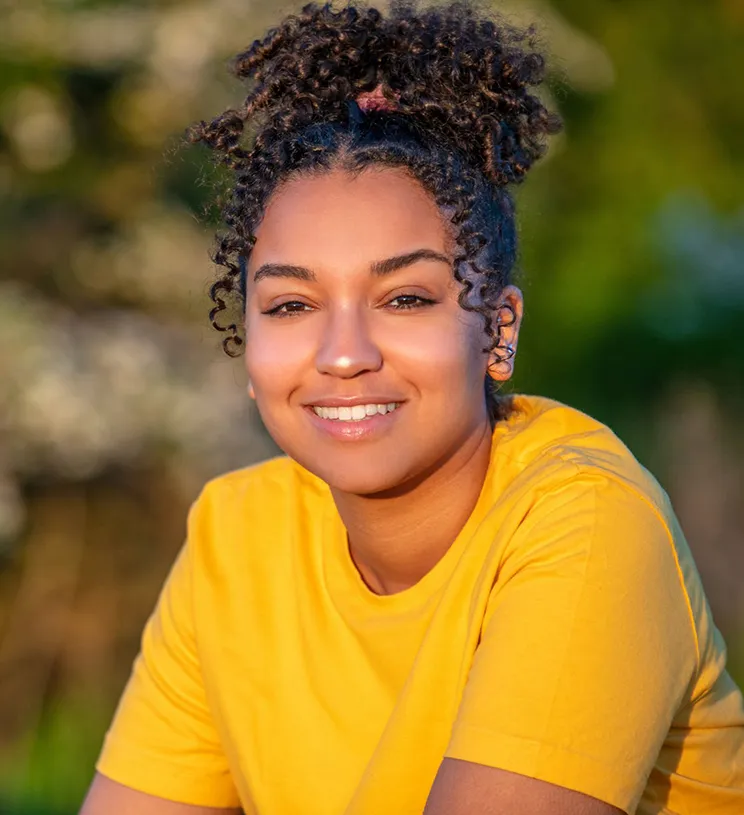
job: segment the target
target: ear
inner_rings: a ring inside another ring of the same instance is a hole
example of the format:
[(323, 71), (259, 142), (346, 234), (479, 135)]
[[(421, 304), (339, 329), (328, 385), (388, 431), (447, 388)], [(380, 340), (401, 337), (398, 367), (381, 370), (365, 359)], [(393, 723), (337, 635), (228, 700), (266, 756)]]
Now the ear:
[(499, 381), (508, 380), (512, 375), (524, 306), (523, 295), (516, 286), (510, 285), (505, 287), (500, 296), (498, 305), (494, 310), (492, 320), (494, 335), (498, 341), (497, 346), (489, 353), (488, 374), (492, 379)]
[(255, 400), (256, 398), (255, 392), (251, 381), (249, 380), (247, 388), (247, 392), (249, 396), (252, 400)]

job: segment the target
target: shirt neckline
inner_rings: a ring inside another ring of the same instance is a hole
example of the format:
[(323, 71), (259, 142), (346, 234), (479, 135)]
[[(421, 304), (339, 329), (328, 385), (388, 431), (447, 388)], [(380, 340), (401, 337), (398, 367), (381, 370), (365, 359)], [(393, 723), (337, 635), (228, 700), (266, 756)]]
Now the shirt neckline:
[(326, 517), (327, 563), (326, 570), (331, 590), (334, 594), (338, 591), (346, 601), (351, 602), (361, 610), (394, 614), (420, 607), (437, 594), (447, 581), (464, 552), (481, 522), (492, 506), (493, 498), (494, 463), (499, 443), (507, 429), (505, 422), (503, 427), (497, 426), (494, 431), (489, 465), (476, 503), (467, 520), (450, 547), (435, 565), (414, 585), (394, 594), (378, 595), (368, 587), (359, 573), (349, 551), (347, 533), (329, 490), (328, 494), (329, 510)]

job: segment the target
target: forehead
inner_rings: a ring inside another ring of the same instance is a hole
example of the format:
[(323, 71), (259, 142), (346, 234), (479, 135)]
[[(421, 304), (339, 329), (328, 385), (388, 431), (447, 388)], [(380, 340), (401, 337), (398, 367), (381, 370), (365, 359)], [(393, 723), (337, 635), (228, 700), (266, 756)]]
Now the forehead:
[(294, 262), (317, 268), (356, 258), (362, 263), (394, 256), (403, 252), (423, 248), (447, 252), (448, 234), (444, 219), (431, 195), (415, 180), (401, 170), (386, 168), (370, 168), (356, 175), (340, 170), (289, 180), (277, 191), (270, 201), (256, 233), (257, 241), (251, 254), (249, 265), (254, 268), (263, 263), (275, 261)]

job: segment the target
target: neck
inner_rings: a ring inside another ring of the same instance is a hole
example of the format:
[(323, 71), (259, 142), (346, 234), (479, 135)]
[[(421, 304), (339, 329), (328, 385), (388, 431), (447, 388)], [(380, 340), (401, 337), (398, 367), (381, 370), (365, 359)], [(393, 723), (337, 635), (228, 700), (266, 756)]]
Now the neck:
[(420, 479), (407, 489), (390, 494), (369, 496), (332, 491), (336, 506), (348, 533), (350, 554), (362, 578), (371, 590), (380, 595), (393, 594), (404, 590), (415, 584), (430, 571), (448, 550), (467, 521), (477, 502), (487, 473), (491, 450), (491, 429), (487, 423), (471, 435), (465, 443), (430, 475)]

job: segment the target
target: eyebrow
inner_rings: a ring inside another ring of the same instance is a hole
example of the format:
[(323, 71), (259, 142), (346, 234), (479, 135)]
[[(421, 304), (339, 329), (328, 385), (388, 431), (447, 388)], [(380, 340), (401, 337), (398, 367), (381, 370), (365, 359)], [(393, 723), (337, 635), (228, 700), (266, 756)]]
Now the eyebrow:
[[(451, 267), (453, 262), (445, 255), (432, 249), (420, 249), (412, 252), (373, 262), (370, 266), (370, 274), (379, 277), (384, 276), (423, 260), (432, 260), (445, 263)], [(254, 282), (271, 277), (292, 278), (310, 282), (317, 281), (315, 273), (310, 269), (299, 265), (276, 263), (267, 263), (259, 267), (254, 274)]]

